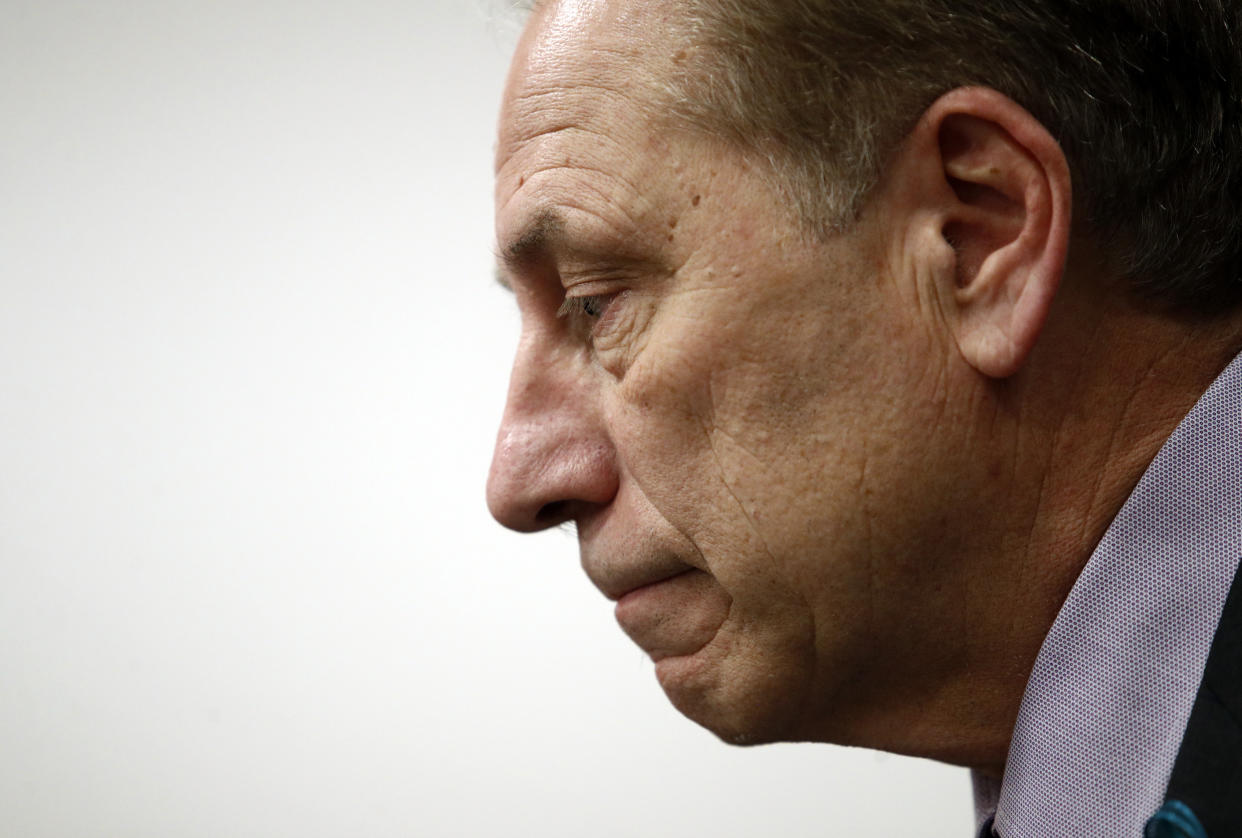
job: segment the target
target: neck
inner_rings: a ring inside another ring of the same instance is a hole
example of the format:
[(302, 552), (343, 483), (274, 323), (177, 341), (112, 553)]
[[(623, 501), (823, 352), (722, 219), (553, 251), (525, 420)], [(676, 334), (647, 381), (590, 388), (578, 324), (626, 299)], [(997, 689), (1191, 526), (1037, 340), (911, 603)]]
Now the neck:
[(953, 460), (925, 465), (944, 477), (944, 517), (926, 532), (927, 552), (912, 546), (913, 562), (883, 584), (912, 586), (905, 612), (881, 619), (876, 659), (903, 664), (865, 672), (868, 691), (811, 730), (809, 738), (870, 747), (972, 767), (996, 778), (1002, 775), (1014, 724), (1036, 656), (1067, 595), (1101, 537), (1168, 436), (1242, 346), (1242, 317), (1204, 326), (1101, 303), (1095, 308), (1070, 299), (1050, 318), (1038, 347), (1020, 373), (1006, 380), (983, 379), (964, 367), (943, 377), (950, 405), (942, 425), (958, 434)]
[(1016, 462), (1005, 492), (1025, 507), (1016, 524), (1001, 535), (993, 609), (997, 616), (990, 635), (998, 641), (990, 652), (1002, 665), (992, 672), (983, 697), (990, 700), (992, 730), (979, 738), (988, 743), (969, 763), (985, 773), (1000, 777), (1026, 681), (1043, 639), (1087, 560), (1161, 446), (1221, 371), (1242, 348), (1242, 317), (1224, 318), (1212, 323), (1191, 323), (1131, 308), (1118, 311), (1114, 297), (1110, 305), (1067, 307), (1052, 322), (1026, 369), (1016, 379), (996, 384), (996, 402), (1009, 424), (1008, 440)]

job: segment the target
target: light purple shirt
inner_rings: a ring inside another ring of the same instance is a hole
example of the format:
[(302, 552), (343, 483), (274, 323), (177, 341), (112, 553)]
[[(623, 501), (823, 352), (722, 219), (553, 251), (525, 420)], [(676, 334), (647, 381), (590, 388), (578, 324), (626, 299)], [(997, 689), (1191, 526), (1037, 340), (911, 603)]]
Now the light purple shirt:
[(1213, 637), (1242, 552), (1242, 354), (1227, 367), (1165, 443), (1093, 552), (1043, 642), (1023, 697), (1000, 785), (975, 775), (975, 803), (980, 826), (995, 812), (994, 830), (1002, 838), (1124, 838), (1141, 836), (1145, 822), (1161, 804), (1200, 682)]

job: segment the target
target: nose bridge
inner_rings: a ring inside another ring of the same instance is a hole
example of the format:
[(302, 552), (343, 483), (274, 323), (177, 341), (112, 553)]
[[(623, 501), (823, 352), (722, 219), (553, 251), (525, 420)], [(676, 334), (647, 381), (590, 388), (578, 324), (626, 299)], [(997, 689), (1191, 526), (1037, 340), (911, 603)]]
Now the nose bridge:
[(537, 339), (524, 338), (513, 367), (505, 412), (496, 442), (488, 485), (488, 505), (494, 517), (505, 526), (522, 531), (536, 531), (576, 517), (591, 507), (607, 504), (615, 493), (617, 481), (614, 451), (598, 405), (598, 389), (586, 364), (573, 353), (544, 351)]

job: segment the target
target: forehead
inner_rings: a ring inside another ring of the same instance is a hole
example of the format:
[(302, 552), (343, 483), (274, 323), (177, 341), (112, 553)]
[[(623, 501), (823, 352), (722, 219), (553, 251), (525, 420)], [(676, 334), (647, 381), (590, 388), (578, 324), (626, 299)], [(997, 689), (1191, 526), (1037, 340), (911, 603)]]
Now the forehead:
[(586, 127), (607, 119), (622, 99), (637, 104), (650, 104), (657, 85), (658, 56), (668, 39), (656, 22), (669, 16), (658, 0), (549, 0), (536, 8), (526, 26), (513, 58), (502, 107), (497, 162), (498, 169), (522, 144), (542, 132), (573, 124)]
[(650, 171), (654, 164), (668, 165), (666, 133), (657, 114), (662, 79), (667, 72), (671, 36), (661, 24), (667, 20), (666, 0), (551, 0), (535, 10), (515, 54), (501, 112), (496, 160), (497, 233), (503, 243), (522, 234), (510, 226), (526, 226), (552, 211), (571, 222), (579, 215), (621, 237), (633, 234), (646, 205), (657, 198), (651, 194)]

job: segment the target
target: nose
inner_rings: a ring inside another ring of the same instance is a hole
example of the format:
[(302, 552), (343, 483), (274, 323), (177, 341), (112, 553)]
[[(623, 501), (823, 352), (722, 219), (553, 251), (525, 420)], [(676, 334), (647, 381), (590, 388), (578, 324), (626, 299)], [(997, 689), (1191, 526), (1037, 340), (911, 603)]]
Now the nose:
[(497, 439), (487, 486), (487, 500), (492, 516), (506, 527), (523, 532), (534, 532), (572, 520), (608, 504), (616, 494), (618, 482), (616, 455), (602, 417), (594, 376), (571, 360), (559, 365), (536, 357), (534, 352), (520, 350), (512, 375), (505, 412)]

